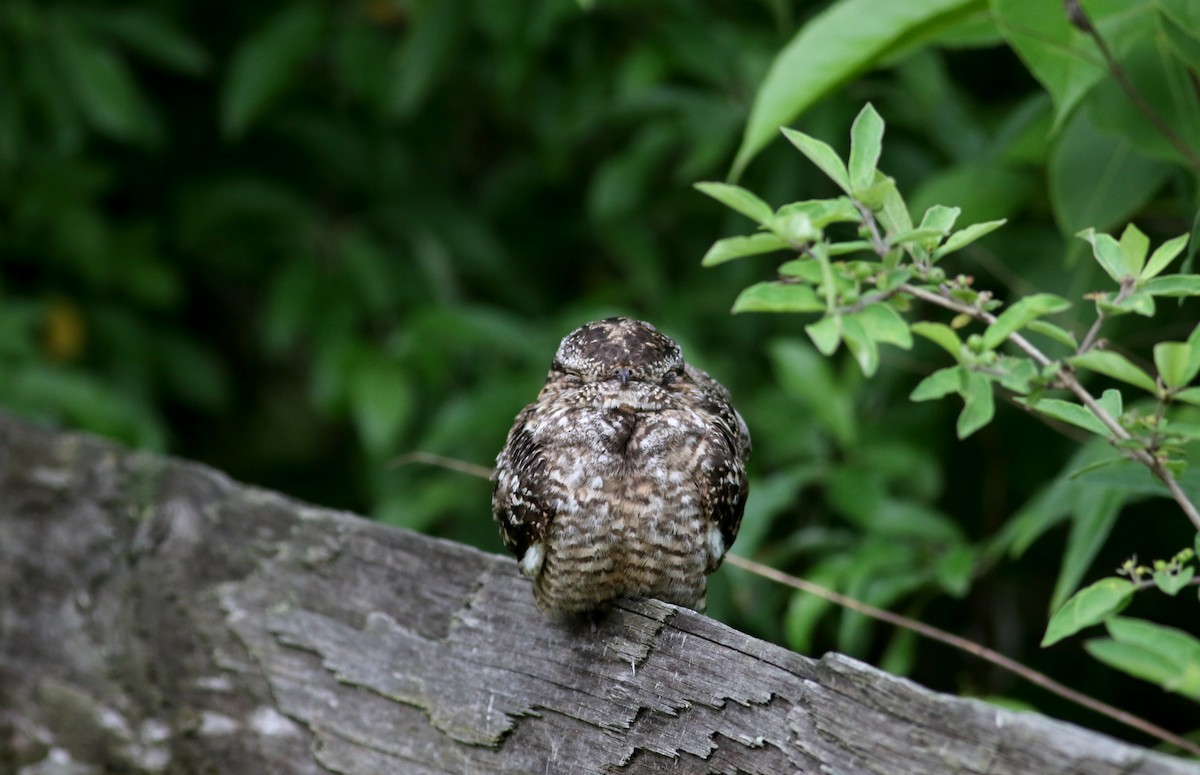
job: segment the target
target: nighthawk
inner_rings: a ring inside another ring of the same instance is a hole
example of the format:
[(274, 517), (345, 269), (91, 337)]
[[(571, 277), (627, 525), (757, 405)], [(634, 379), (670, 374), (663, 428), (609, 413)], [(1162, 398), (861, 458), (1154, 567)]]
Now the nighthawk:
[(745, 464), (750, 454), (750, 437), (744, 421), (731, 405), (728, 391), (705, 372), (684, 362), (679, 345), (647, 323), (623, 316), (582, 325), (563, 339), (538, 398), (519, 413), (498, 458), (493, 475), (493, 509), (505, 546), (517, 557), (522, 574), (532, 577), (535, 602), (544, 613), (556, 617), (593, 613), (619, 598), (652, 597), (703, 611), (707, 575), (717, 568), (737, 535), (748, 491)]

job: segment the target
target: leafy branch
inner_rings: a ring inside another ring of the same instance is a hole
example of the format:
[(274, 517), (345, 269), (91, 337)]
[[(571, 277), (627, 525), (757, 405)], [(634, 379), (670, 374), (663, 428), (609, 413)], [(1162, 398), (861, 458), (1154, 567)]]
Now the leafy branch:
[[(1074, 333), (1048, 319), (1072, 307), (1071, 301), (1050, 293), (1036, 293), (1003, 305), (990, 291), (977, 289), (969, 275), (950, 276), (938, 262), (1003, 225), (999, 220), (954, 229), (960, 208), (934, 205), (915, 223), (893, 180), (877, 170), (885, 124), (869, 104), (852, 124), (850, 152), (845, 162), (828, 144), (785, 127), (783, 135), (843, 191), (837, 198), (796, 202), (773, 209), (749, 190), (725, 183), (699, 182), (696, 188), (759, 223), (758, 234), (717, 240), (704, 257), (705, 266), (788, 248), (799, 255), (779, 266), (777, 279), (754, 284), (739, 294), (732, 311), (818, 313), (804, 328), (817, 350), (828, 357), (844, 344), (866, 377), (878, 370), (880, 345), (912, 348), (915, 334), (943, 348), (956, 362), (927, 376), (911, 392), (912, 401), (925, 401), (956, 393), (964, 400), (956, 431), (964, 439), (994, 419), (994, 389), (1002, 388), (1027, 410), (1096, 435), (1115, 448), (1120, 455), (1090, 466), (1088, 470), (1125, 458), (1146, 467), (1197, 530), (1197, 545), (1150, 569), (1134, 564), (1122, 570), (1131, 578), (1105, 578), (1071, 596), (1051, 617), (1043, 646), (1087, 627), (1104, 623), (1111, 637), (1089, 641), (1084, 648), (1103, 662), (1200, 702), (1200, 639), (1182, 631), (1117, 615), (1138, 590), (1155, 586), (1171, 596), (1193, 583), (1192, 559), (1200, 550), (1200, 511), (1179, 482), (1188, 444), (1200, 441), (1200, 426), (1175, 411), (1180, 404), (1200, 405), (1200, 387), (1191, 386), (1200, 371), (1200, 324), (1184, 342), (1159, 342), (1153, 347), (1154, 376), (1106, 346), (1100, 335), (1105, 322), (1122, 315), (1154, 316), (1157, 298), (1200, 297), (1200, 274), (1162, 274), (1187, 246), (1186, 234), (1167, 241), (1150, 252), (1150, 240), (1132, 224), (1117, 238), (1088, 229), (1077, 234), (1091, 245), (1093, 257), (1116, 287), (1090, 294), (1097, 316), (1080, 343)], [(1150, 394), (1152, 406), (1142, 399), (1128, 409), (1122, 389), (1108, 388), (1098, 397), (1081, 382), (1081, 372), (1099, 374)], [(954, 312), (950, 323), (904, 319), (917, 302)], [(1043, 337), (1062, 352), (1054, 356), (1031, 337)], [(959, 332), (974, 323), (983, 329), (964, 337)], [(846, 240), (844, 223), (857, 232)], [(824, 598), (852, 608), (837, 597)]]

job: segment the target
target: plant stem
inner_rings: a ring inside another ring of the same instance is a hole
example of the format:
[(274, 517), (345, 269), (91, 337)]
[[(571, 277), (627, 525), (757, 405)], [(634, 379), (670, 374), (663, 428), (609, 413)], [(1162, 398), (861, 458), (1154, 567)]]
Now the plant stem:
[(914, 632), (985, 660), (1057, 695), (1200, 757), (1200, 746), (1184, 738), (1141, 718), (1070, 688), (1042, 673), (987, 647), (911, 618), (872, 606), (819, 585), (734, 554), (726, 554), (725, 562), (774, 581), (817, 596), (855, 612)]

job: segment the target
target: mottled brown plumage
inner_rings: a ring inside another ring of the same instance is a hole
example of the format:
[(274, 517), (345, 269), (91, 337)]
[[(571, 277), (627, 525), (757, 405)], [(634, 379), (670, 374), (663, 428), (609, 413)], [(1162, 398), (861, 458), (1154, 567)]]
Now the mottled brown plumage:
[(707, 575), (718, 567), (736, 536), (747, 496), (746, 464), (751, 444), (745, 423), (731, 405), (728, 392), (706, 373), (684, 362), (678, 345), (645, 322), (619, 317), (586, 324), (563, 339), (538, 399), (519, 412), (493, 473), (493, 511), (506, 546), (519, 560), (521, 572), (534, 578), (534, 596), (541, 611), (554, 616), (591, 612), (620, 597), (652, 597), (703, 610)]

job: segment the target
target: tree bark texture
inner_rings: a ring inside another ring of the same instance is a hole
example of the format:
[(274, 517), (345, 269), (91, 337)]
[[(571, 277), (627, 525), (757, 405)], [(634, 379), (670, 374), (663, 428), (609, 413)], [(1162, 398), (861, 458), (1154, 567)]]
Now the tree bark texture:
[(593, 626), (547, 622), (534, 608), (529, 585), (509, 559), (313, 506), (235, 482), (202, 466), (126, 449), (85, 435), (57, 433), (0, 414), (0, 772), (21, 773), (563, 773), (1123, 773), (1200, 774), (1200, 767), (1038, 715), (934, 693), (838, 654), (815, 660), (748, 637), (699, 614), (650, 600), (620, 605)]

